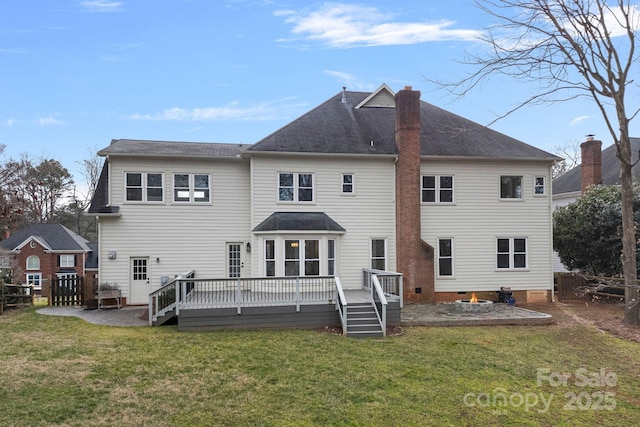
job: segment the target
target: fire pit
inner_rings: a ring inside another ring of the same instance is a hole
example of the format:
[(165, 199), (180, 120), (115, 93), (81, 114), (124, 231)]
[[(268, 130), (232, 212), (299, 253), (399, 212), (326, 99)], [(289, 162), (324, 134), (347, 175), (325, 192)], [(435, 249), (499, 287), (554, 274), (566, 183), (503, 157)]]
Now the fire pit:
[(454, 310), (455, 312), (464, 313), (485, 313), (493, 311), (493, 302), (488, 300), (479, 300), (473, 292), (471, 299), (464, 299), (455, 301)]

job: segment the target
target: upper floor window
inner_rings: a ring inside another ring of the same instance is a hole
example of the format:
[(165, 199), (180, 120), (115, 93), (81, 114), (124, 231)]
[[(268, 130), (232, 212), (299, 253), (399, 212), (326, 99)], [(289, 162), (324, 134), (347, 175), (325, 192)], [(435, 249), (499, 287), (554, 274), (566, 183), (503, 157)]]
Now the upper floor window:
[(67, 267), (67, 268), (71, 267), (75, 267), (75, 255), (60, 255), (59, 260), (59, 266), (62, 267)]
[(314, 175), (311, 173), (279, 173), (278, 179), (279, 181), (278, 193), (279, 201), (306, 202), (314, 202), (313, 192), (314, 194)]
[(546, 194), (545, 177), (543, 176), (536, 176), (534, 179), (534, 195), (541, 196)]
[(449, 175), (435, 176), (437, 175), (426, 175), (422, 177), (422, 185), (421, 190), (422, 198), (422, 202), (427, 203), (453, 203), (454, 197), (454, 180), (453, 176)]
[(500, 176), (500, 199), (522, 199), (522, 184), (523, 176)]
[(127, 201), (158, 202), (163, 202), (163, 175), (160, 173), (127, 172), (125, 180), (126, 182), (126, 188), (125, 192)]
[(497, 238), (497, 269), (527, 269), (527, 238)]
[(32, 255), (27, 258), (27, 264), (26, 266), (27, 270), (36, 270), (40, 269), (40, 260), (38, 256)]
[(354, 194), (355, 192), (355, 188), (354, 175), (352, 174), (342, 174), (342, 183), (341, 192), (344, 194)]
[(210, 201), (210, 176), (207, 174), (173, 174), (174, 184), (173, 189), (175, 202), (196, 202), (201, 203)]

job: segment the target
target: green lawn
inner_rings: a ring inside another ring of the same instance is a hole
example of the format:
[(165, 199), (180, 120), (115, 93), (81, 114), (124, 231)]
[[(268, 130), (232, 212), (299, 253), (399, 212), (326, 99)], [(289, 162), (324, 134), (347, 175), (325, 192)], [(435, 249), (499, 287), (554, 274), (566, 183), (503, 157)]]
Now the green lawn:
[[(178, 333), (175, 327), (114, 328), (89, 324), (79, 319), (38, 315), (33, 308), (8, 313), (0, 317), (0, 425), (19, 426), (59, 425), (70, 426), (105, 425), (113, 426), (308, 425), (361, 425), (365, 426), (430, 425), (478, 426), (493, 425), (588, 425), (607, 426), (636, 425), (640, 417), (640, 344), (621, 340), (580, 325), (521, 327), (406, 327), (402, 336), (361, 340), (309, 331), (282, 331)], [(563, 372), (572, 375), (561, 385)]]

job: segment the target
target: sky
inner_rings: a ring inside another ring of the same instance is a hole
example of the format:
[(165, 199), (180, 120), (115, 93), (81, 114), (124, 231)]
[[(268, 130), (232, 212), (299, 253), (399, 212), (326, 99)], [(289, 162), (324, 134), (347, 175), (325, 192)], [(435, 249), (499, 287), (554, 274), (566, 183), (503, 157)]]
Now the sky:
[[(524, 108), (492, 124), (495, 118), (514, 108), (535, 89), (498, 76), (458, 98), (432, 84), (436, 80), (457, 81), (476, 70), (464, 60), (484, 48), (478, 41), (479, 33), (493, 21), (474, 6), (473, 0), (322, 1), (276, 0), (19, 0), (0, 3), (0, 143), (6, 146), (0, 162), (27, 153), (33, 158), (57, 158), (80, 183), (82, 161), (108, 145), (112, 139), (132, 139), (253, 144), (340, 92), (343, 86), (352, 91), (373, 91), (385, 82), (394, 92), (408, 86), (421, 91), (421, 99), (498, 131), (552, 153), (585, 140), (586, 135), (593, 134), (607, 146), (613, 143), (599, 111), (589, 99)], [(632, 136), (640, 136), (640, 118), (632, 126)]]

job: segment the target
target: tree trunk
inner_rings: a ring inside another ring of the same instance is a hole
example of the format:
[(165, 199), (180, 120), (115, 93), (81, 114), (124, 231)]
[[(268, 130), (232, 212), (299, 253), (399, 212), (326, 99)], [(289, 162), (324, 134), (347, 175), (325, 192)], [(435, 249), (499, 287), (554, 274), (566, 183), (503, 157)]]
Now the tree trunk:
[[(625, 283), (625, 308), (624, 323), (635, 325), (640, 325), (640, 307), (638, 304), (638, 291), (636, 257), (636, 238), (634, 221), (633, 198), (632, 165), (627, 161), (621, 160), (621, 172), (622, 210), (622, 223), (623, 235), (622, 239), (623, 247), (621, 256)], [(630, 143), (628, 139), (623, 138), (620, 142), (620, 154), (623, 159), (631, 159), (630, 147)]]

